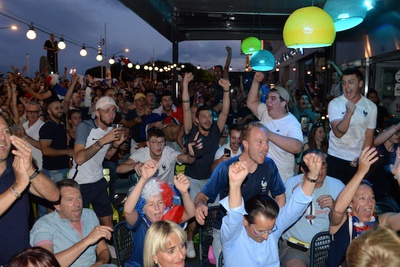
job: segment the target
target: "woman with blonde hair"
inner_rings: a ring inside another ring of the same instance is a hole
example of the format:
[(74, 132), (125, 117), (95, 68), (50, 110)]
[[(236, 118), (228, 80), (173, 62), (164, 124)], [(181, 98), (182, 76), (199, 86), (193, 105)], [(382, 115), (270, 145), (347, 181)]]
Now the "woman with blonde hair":
[(387, 227), (380, 226), (376, 228), (366, 232), (351, 242), (347, 251), (346, 256), (348, 267), (395, 267), (400, 266), (400, 238), (396, 233), (396, 232)]
[(144, 245), (144, 267), (170, 267), (185, 266), (186, 248), (185, 244), (186, 242), (186, 234), (180, 226), (173, 222), (166, 220), (153, 223), (147, 232)]

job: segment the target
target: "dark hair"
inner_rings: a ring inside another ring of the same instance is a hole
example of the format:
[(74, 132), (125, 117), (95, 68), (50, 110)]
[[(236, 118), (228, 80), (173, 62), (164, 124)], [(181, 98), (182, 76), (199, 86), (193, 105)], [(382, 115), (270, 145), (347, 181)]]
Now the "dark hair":
[(61, 104), (61, 101), (57, 98), (52, 97), (48, 99), (45, 101), (46, 110), (50, 108), (48, 107), (55, 102), (60, 102)]
[(67, 113), (67, 117), (68, 121), (70, 118), (71, 120), (72, 114), (77, 113), (79, 113), (82, 117), (82, 114), (80, 110), (76, 109), (69, 109)]
[(217, 68), (221, 68), (221, 70), (223, 70), (223, 66), (221, 65), (216, 65), (214, 66), (214, 70)]
[(152, 128), (147, 131), (147, 140), (150, 140), (151, 137), (157, 137), (155, 138), (161, 137), (165, 139), (165, 134), (162, 130), (155, 127)]
[[(323, 127), (323, 128), (325, 132), (325, 128), (323, 123), (319, 122), (320, 123), (313, 124), (313, 125), (308, 135), (308, 144), (310, 148), (317, 148), (317, 145), (315, 139), (315, 134), (317, 130), (319, 127)], [(323, 153), (327, 153), (329, 144), (327, 137), (325, 136), (321, 143), (321, 149)]]
[(240, 132), (242, 131), (242, 126), (238, 124), (234, 124), (230, 126), (229, 132), (233, 131), (234, 130)]
[(166, 96), (168, 96), (172, 97), (172, 93), (169, 91), (165, 91), (161, 94), (160, 99), (161, 99)]
[(198, 108), (196, 112), (196, 118), (200, 117), (199, 116), (199, 113), (204, 110), (209, 111), (211, 112), (212, 108), (209, 106), (202, 106), (198, 107)]
[(364, 80), (364, 76), (361, 71), (357, 68), (346, 68), (348, 69), (344, 70), (342, 76), (347, 75), (351, 75), (355, 74), (357, 77), (359, 81), (363, 81)]
[(251, 198), (245, 202), (245, 209), (247, 213), (248, 214), (244, 215), (245, 218), (249, 224), (254, 224), (255, 221), (257, 216), (261, 215), (266, 218), (271, 219), (276, 219), (278, 215), (279, 211), (279, 207), (277, 203), (273, 199), (268, 196), (262, 196), (258, 195)]
[(80, 190), (80, 186), (79, 185), (75, 180), (71, 179), (65, 179), (57, 182), (56, 185), (60, 193), (60, 197), (58, 201), (54, 202), (53, 201), (53, 205), (59, 205), (61, 201), (62, 196), (61, 193), (61, 189), (65, 187), (70, 187), (75, 188), (79, 190)]
[(154, 94), (155, 96), (155, 91), (153, 90), (146, 90), (144, 94), (147, 96), (149, 94)]
[(378, 96), (378, 92), (374, 89), (368, 89), (367, 96), (368, 99), (370, 95), (374, 93)]
[(313, 147), (308, 149), (303, 153), (301, 160), (301, 162), (300, 166), (304, 173), (308, 173), (309, 171), (308, 167), (307, 166), (304, 161), (304, 156), (311, 153), (325, 157), (324, 152), (316, 148)]
[(31, 247), (33, 248), (28, 248), (24, 250), (12, 258), (8, 266), (9, 267), (25, 267), (30, 264), (35, 267), (61, 267), (53, 254), (49, 251), (41, 247)]
[(382, 128), (386, 129), (394, 125), (398, 125), (396, 124), (400, 123), (400, 120), (396, 118), (389, 118), (386, 120), (385, 121), (383, 126), (385, 126)]

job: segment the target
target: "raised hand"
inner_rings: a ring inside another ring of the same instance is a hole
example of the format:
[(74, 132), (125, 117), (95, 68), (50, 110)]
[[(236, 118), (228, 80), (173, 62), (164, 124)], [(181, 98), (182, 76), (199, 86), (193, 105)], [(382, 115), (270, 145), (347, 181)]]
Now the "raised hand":
[(185, 73), (183, 78), (183, 82), (184, 84), (188, 84), (189, 82), (193, 80), (194, 76), (192, 73)]
[(233, 185), (240, 186), (246, 178), (249, 172), (248, 169), (247, 162), (243, 161), (239, 161), (232, 163), (229, 167), (229, 173), (228, 171), (229, 178), (229, 182), (230, 186), (235, 186)]
[(400, 147), (398, 147), (396, 151), (396, 159), (394, 164), (390, 164), (390, 169), (391, 173), (399, 179), (400, 177)]
[(178, 173), (180, 174), (175, 175), (173, 179), (174, 184), (177, 189), (182, 193), (187, 193), (189, 189), (190, 185), (190, 181), (188, 179), (183, 173)]
[(141, 170), (141, 178), (148, 179), (150, 179), (156, 172), (158, 168), (158, 162), (157, 162), (154, 160), (148, 160), (150, 161), (146, 161), (145, 164), (142, 165)]
[(369, 170), (371, 165), (377, 161), (378, 160), (376, 148), (375, 147), (371, 147), (367, 146), (369, 147), (364, 148), (361, 153), (359, 158), (359, 162), (358, 171), (364, 174), (365, 175)]
[(189, 155), (192, 157), (195, 157), (195, 155), (193, 147), (195, 147), (200, 150), (204, 147), (202, 145), (202, 141), (201, 137), (200, 139), (198, 138), (199, 134), (199, 132), (197, 132), (194, 138), (193, 142), (189, 143), (188, 146)]
[(310, 153), (306, 155), (303, 157), (304, 164), (305, 163), (309, 170), (309, 173), (314, 176), (314, 177), (310, 178), (312, 179), (320, 173), (320, 172), (322, 165), (322, 160), (320, 156), (313, 153)]
[(253, 80), (259, 83), (261, 83), (264, 79), (265, 75), (261, 72), (256, 72), (254, 75), (254, 76)]
[(221, 87), (224, 87), (222, 88), (226, 91), (227, 90), (229, 90), (229, 88), (231, 85), (229, 81), (221, 78), (218, 82)]

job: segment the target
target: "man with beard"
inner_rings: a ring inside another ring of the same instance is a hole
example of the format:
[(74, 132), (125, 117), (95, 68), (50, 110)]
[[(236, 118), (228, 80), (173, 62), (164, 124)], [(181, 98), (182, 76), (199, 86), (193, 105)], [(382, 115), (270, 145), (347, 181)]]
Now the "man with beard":
[[(53, 182), (42, 173), (35, 170), (32, 164), (32, 159), (31, 148), (27, 142), (15, 136), (11, 136), (11, 131), (7, 123), (4, 118), (0, 115), (0, 212), (0, 235), (1, 239), (0, 246), (0, 266), (6, 265), (13, 256), (29, 246), (29, 213), (30, 205), (28, 196), (28, 192), (51, 201), (57, 201), (59, 198), (59, 192)], [(11, 146), (14, 147), (11, 154)]]
[(99, 219), (102, 225), (113, 227), (111, 202), (107, 192), (108, 183), (103, 176), (103, 170), (102, 163), (105, 158), (110, 159), (118, 150), (120, 145), (126, 140), (122, 128), (111, 128), (116, 114), (117, 106), (114, 100), (108, 96), (104, 96), (97, 101), (96, 106), (96, 118), (93, 120), (85, 120), (78, 125), (76, 132), (76, 139), (74, 149), (74, 157), (73, 166), (69, 173), (69, 178), (73, 179), (80, 184), (83, 201), (83, 207), (87, 209), (91, 203)]
[[(163, 132), (165, 133), (167, 141), (176, 143), (182, 143), (182, 141), (177, 139), (182, 128), (183, 122), (183, 111), (181, 107), (178, 107), (173, 104), (172, 95), (170, 91), (165, 91), (161, 97), (161, 106), (152, 112), (159, 115), (164, 119), (163, 124), (164, 122)], [(181, 148), (172, 144), (166, 144), (177, 150)]]
[(65, 179), (69, 169), (69, 161), (73, 154), (73, 150), (67, 147), (67, 136), (65, 126), (62, 122), (63, 114), (63, 110), (61, 102), (57, 99), (51, 98), (47, 103), (47, 112), (49, 117), (46, 123), (39, 129), (39, 139), (43, 157), (43, 167), (42, 171), (55, 182)]
[[(219, 142), (228, 116), (230, 103), (229, 94), (229, 88), (230, 84), (228, 80), (220, 79), (218, 84), (223, 87), (223, 95), (222, 110), (216, 122), (213, 121), (210, 107), (204, 106), (199, 107), (196, 112), (196, 118), (197, 126), (193, 123), (192, 118), (188, 88), (188, 84), (193, 78), (193, 73), (185, 73), (183, 81), (182, 104), (184, 115), (184, 131), (186, 142), (190, 143), (198, 138), (202, 140), (204, 154), (203, 152), (195, 153), (197, 160), (192, 164), (188, 164), (185, 169), (185, 174), (190, 181), (191, 186), (190, 191), (190, 195), (193, 200), (207, 182), (211, 175), (211, 166), (214, 160), (215, 153), (219, 146)], [(193, 238), (197, 225), (195, 220), (188, 225), (188, 232), (187, 255), (190, 259), (196, 256), (193, 243)]]
[[(264, 125), (259, 122), (252, 122), (243, 127), (241, 135), (243, 150), (242, 154), (219, 164), (213, 172), (209, 180), (196, 197), (194, 202), (196, 207), (195, 214), (197, 222), (201, 225), (204, 225), (206, 216), (208, 215), (208, 210), (207, 203), (213, 203), (219, 194), (221, 199), (228, 195), (229, 186), (228, 171), (231, 164), (238, 161), (247, 163), (249, 173), (247, 178), (243, 184), (241, 193), (245, 202), (255, 195), (262, 195), (266, 196), (270, 193), (280, 207), (285, 206), (285, 188), (274, 161), (267, 156), (269, 147), (267, 134), (268, 130)], [(214, 224), (213, 235), (213, 251), (216, 258), (218, 258), (221, 251), (220, 231), (222, 219), (225, 214), (221, 206)]]
[(373, 102), (361, 95), (361, 89), (364, 85), (363, 80), (363, 75), (359, 69), (353, 68), (348, 68), (343, 72), (342, 81), (343, 94), (330, 102), (328, 108), (328, 112), (331, 129), (329, 136), (329, 145), (327, 162), (330, 167), (328, 170), (328, 175), (339, 179), (346, 185), (357, 171), (358, 159), (361, 152), (365, 147), (373, 145), (374, 135), (376, 126), (377, 108)]
[(82, 197), (78, 183), (69, 179), (58, 182), (57, 186), (61, 194), (59, 201), (54, 204), (55, 211), (39, 219), (34, 225), (30, 233), (30, 242), (32, 246), (37, 246), (42, 247), (54, 254), (61, 266), (116, 266), (107, 264), (110, 260), (110, 253), (106, 243), (105, 239), (111, 240), (113, 228), (106, 226), (100, 226), (97, 218), (93, 211), (89, 209), (83, 208)]

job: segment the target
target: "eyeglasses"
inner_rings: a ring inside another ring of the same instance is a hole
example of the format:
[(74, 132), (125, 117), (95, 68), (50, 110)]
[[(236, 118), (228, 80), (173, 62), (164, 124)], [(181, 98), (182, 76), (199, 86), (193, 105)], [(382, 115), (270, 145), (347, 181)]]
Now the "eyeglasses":
[(255, 235), (256, 236), (258, 237), (263, 235), (267, 233), (268, 233), (269, 236), (271, 234), (278, 230), (278, 228), (276, 224), (275, 223), (273, 229), (269, 230), (261, 231), (256, 230), (253, 226), (253, 224), (250, 224), (250, 226), (252, 229)]
[(159, 145), (164, 146), (165, 145), (165, 141), (151, 141), (149, 142), (153, 145)]
[(37, 110), (31, 111), (29, 110), (24, 111), (28, 114), (37, 114), (40, 112)]

